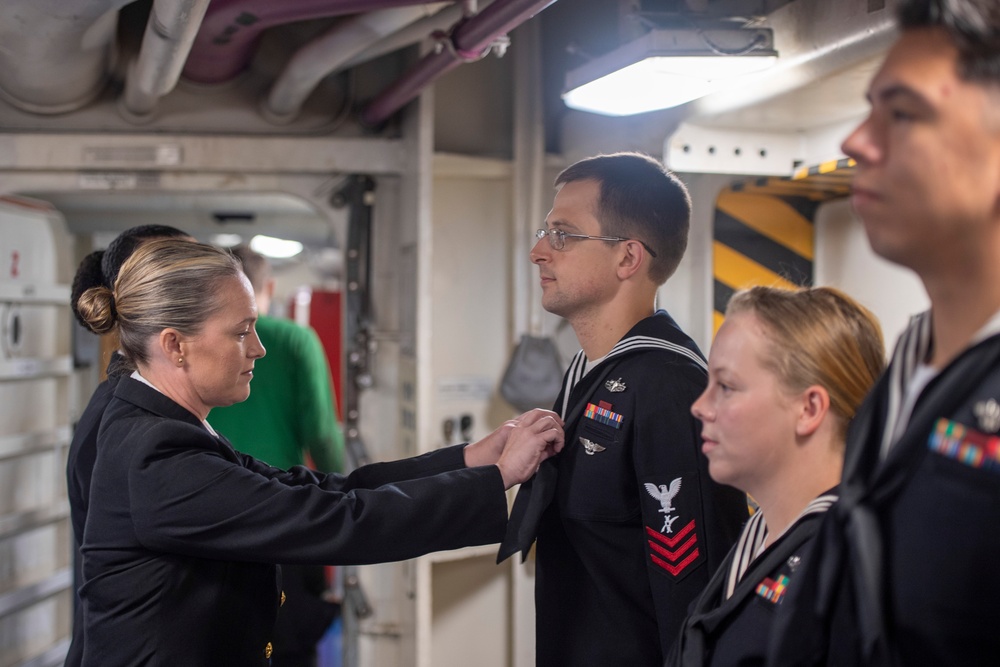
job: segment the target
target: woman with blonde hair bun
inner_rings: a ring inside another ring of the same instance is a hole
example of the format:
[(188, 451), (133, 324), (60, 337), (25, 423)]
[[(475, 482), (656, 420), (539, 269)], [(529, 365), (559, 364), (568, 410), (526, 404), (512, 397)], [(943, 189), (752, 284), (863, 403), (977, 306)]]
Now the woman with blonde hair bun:
[(756, 287), (734, 294), (710, 352), (708, 387), (691, 408), (693, 415), (702, 421), (703, 453), (708, 457), (711, 478), (749, 493), (760, 508), (748, 522), (738, 542), (692, 608), (672, 653), (671, 664), (689, 666), (764, 664), (771, 623), (824, 512), (837, 500), (847, 429), (860, 404), (884, 368), (884, 349), (880, 326), (872, 314), (842, 292), (826, 287), (791, 290)]
[(184, 665), (189, 667), (269, 665), (273, 625), (283, 597), (276, 563), (361, 564), (407, 559), (437, 550), (499, 542), (505, 534), (507, 515), (506, 489), (531, 477), (541, 462), (563, 447), (561, 424), (553, 412), (537, 410), (510, 421), (479, 442), (439, 450), (410, 459), (361, 467), (347, 476), (315, 473), (301, 466), (284, 471), (237, 452), (205, 421), (211, 409), (248, 398), (255, 360), (266, 354), (254, 330), (257, 313), (252, 289), (236, 257), (214, 247), (189, 241), (161, 240), (145, 243), (124, 263), (112, 289), (102, 285), (85, 291), (77, 308), (94, 332), (117, 331), (124, 356), (136, 370), (119, 381), (101, 422), (83, 542), (84, 665)]

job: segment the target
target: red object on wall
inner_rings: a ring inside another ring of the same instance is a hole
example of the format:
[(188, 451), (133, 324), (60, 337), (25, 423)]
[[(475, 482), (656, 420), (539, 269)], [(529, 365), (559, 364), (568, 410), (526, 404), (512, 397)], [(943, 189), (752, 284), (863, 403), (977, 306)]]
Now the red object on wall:
[[(343, 330), (341, 305), (343, 295), (338, 291), (314, 290), (311, 293), (309, 308), (309, 325), (316, 331), (325, 350), (334, 384), (338, 415), (343, 420), (343, 369), (344, 368), (342, 334)], [(295, 320), (296, 301), (293, 296), (289, 305), (289, 316)]]
[[(333, 380), (338, 419), (343, 425), (343, 376), (342, 313), (341, 309), (342, 297), (341, 292), (312, 289), (309, 305), (309, 325), (316, 331), (325, 351)], [(337, 576), (337, 566), (325, 566), (324, 570), (328, 589), (332, 589)], [(289, 303), (289, 317), (296, 320), (296, 299), (293, 295)]]

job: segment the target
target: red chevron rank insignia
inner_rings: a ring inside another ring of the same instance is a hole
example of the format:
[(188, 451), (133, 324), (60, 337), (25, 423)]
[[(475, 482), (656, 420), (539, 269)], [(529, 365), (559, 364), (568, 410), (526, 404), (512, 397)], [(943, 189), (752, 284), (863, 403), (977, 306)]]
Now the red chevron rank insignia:
[(647, 540), (650, 550), (650, 558), (654, 564), (676, 578), (686, 569), (699, 559), (700, 554), (696, 529), (696, 523), (694, 519), (672, 535), (665, 535), (645, 525)]

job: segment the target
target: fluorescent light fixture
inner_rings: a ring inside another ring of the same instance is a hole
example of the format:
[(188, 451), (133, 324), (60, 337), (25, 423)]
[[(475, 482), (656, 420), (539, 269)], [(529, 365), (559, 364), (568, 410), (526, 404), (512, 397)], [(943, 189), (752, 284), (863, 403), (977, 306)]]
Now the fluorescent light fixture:
[(677, 106), (734, 84), (743, 76), (764, 70), (776, 63), (778, 53), (772, 49), (773, 37), (769, 28), (713, 28), (701, 29), (654, 30), (635, 40), (568, 73), (563, 101), (571, 108), (612, 116), (629, 115)]
[(303, 244), (296, 241), (283, 239), (261, 235), (255, 235), (250, 242), (250, 248), (264, 256), (274, 258), (290, 258), (299, 254), (303, 249)]

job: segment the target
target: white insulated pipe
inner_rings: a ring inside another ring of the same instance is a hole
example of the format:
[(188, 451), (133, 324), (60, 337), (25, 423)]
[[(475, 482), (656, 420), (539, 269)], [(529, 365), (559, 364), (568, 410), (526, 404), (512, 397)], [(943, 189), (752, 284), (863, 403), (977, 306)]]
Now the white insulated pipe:
[(325, 76), (342, 68), (344, 64), (382, 39), (404, 28), (414, 22), (434, 14), (450, 3), (435, 3), (424, 5), (384, 9), (356, 16), (342, 21), (298, 51), (293, 57), (276, 80), (261, 108), (262, 114), (270, 121), (277, 124), (285, 124), (295, 119), (309, 95)]
[(37, 114), (55, 114), (69, 112), (84, 106), (98, 96), (107, 81), (115, 60), (115, 38), (118, 10), (131, 0), (0, 0), (0, 96), (15, 107)]
[(126, 76), (125, 89), (121, 102), (123, 115), (130, 120), (139, 121), (150, 118), (160, 98), (170, 92), (177, 85), (181, 72), (211, 0), (155, 0), (145, 30), (138, 58), (130, 66)]

